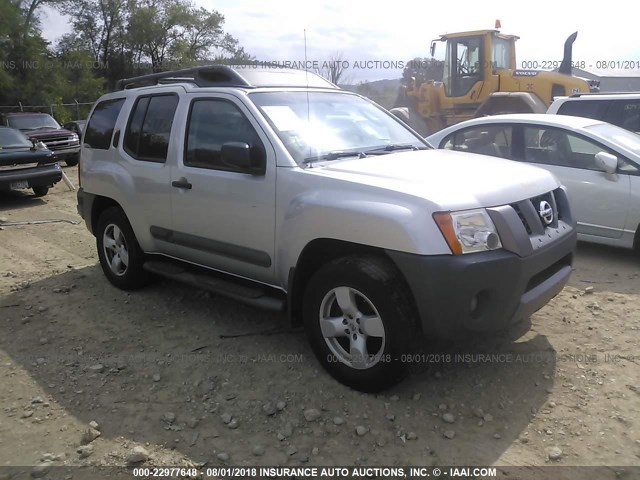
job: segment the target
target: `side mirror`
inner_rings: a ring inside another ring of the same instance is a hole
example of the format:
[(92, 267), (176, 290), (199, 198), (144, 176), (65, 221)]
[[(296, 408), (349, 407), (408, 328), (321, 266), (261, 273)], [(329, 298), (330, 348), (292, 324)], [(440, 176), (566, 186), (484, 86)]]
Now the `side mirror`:
[(227, 142), (222, 145), (221, 152), (221, 159), (224, 164), (254, 175), (262, 175), (265, 171), (265, 164), (263, 160), (260, 165), (256, 165), (252, 158), (251, 152), (251, 148), (247, 143), (241, 142)]
[(431, 57), (434, 57), (435, 52), (436, 48), (436, 44), (435, 40), (433, 41), (432, 42), (430, 48), (430, 53)]
[(617, 172), (618, 162), (617, 157), (611, 154), (604, 152), (600, 152), (595, 155), (595, 162), (597, 167), (603, 171), (608, 174), (613, 174)]

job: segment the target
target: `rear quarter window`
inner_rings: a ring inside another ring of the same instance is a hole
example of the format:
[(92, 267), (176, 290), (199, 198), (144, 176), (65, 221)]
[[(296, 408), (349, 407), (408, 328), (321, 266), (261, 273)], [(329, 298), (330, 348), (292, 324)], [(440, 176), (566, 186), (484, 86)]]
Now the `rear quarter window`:
[(557, 114), (582, 117), (600, 120), (604, 120), (604, 116), (606, 111), (606, 102), (600, 101), (579, 100), (575, 101), (568, 101), (561, 105), (558, 110)]
[(613, 100), (610, 104), (605, 121), (636, 133), (640, 133), (640, 99), (635, 99), (633, 100)]
[(96, 106), (87, 126), (83, 142), (88, 147), (94, 149), (101, 149), (105, 150), (109, 149), (116, 121), (124, 102), (124, 99), (114, 99), (101, 102)]

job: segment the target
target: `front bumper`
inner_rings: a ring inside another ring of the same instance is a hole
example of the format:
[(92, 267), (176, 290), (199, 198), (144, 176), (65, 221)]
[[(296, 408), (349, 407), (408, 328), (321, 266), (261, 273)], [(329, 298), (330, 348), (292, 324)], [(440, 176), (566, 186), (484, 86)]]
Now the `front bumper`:
[(62, 149), (53, 150), (55, 158), (58, 160), (65, 160), (68, 158), (77, 158), (80, 153), (80, 145)]
[(58, 182), (62, 179), (62, 170), (58, 164), (54, 163), (35, 167), (10, 170), (0, 170), (0, 190), (9, 190), (12, 183), (20, 181), (27, 181), (29, 188), (44, 186), (51, 186)]
[(524, 258), (506, 250), (499, 250), (455, 256), (451, 255), (424, 256), (391, 251), (386, 252), (405, 277), (415, 300), (421, 322), (422, 330), (425, 335), (452, 339), (471, 336), (475, 333), (505, 330), (539, 310), (563, 289), (572, 271), (573, 254), (576, 244), (575, 229)]
[(92, 215), (91, 215), (95, 198), (95, 195), (85, 192), (83, 188), (79, 186), (77, 193), (77, 210), (78, 214), (82, 217), (89, 231), (93, 234)]

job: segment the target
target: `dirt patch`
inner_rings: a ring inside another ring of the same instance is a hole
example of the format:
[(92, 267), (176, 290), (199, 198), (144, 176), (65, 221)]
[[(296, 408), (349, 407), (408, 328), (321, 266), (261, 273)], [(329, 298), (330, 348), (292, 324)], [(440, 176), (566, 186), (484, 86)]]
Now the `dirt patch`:
[[(637, 413), (640, 409), (638, 257), (627, 251), (581, 244), (570, 286), (532, 318), (532, 330), (517, 341), (485, 340), (466, 345), (440, 346), (429, 356), (416, 358), (415, 373), (393, 390), (380, 395), (363, 395), (336, 383), (319, 367), (300, 332), (282, 332), (283, 318), (170, 282), (160, 281), (132, 295), (110, 287), (97, 264), (95, 241), (83, 224), (49, 223), (23, 226), (5, 226), (0, 232), (0, 465), (124, 465), (135, 460), (147, 465), (467, 465), (639, 465), (640, 441)], [(18, 194), (0, 196), (0, 217), (7, 221), (76, 220), (75, 194), (59, 183), (43, 200)]]

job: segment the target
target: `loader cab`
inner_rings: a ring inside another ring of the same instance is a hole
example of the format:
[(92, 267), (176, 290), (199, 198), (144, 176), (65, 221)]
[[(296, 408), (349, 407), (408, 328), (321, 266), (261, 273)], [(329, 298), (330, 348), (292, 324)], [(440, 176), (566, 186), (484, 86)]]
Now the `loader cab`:
[(483, 80), (484, 74), (482, 67), (483, 47), (482, 36), (473, 36), (471, 37), (451, 39), (447, 41), (443, 81), (445, 88), (446, 95), (449, 97), (456, 97), (465, 96), (477, 82)]
[[(469, 100), (479, 101), (483, 82), (495, 75), (497, 70), (506, 69), (515, 69), (515, 41), (519, 37), (508, 35), (502, 35), (496, 30), (486, 30), (482, 31), (465, 32), (441, 36), (440, 41), (446, 42), (446, 50), (443, 80), (446, 97), (461, 97), (470, 96)], [(435, 52), (435, 40), (431, 48)]]

